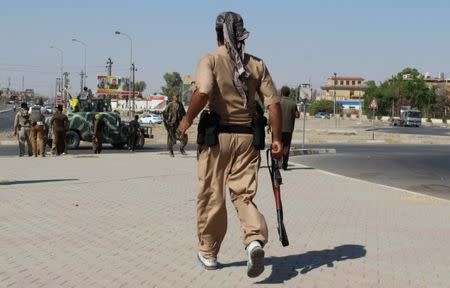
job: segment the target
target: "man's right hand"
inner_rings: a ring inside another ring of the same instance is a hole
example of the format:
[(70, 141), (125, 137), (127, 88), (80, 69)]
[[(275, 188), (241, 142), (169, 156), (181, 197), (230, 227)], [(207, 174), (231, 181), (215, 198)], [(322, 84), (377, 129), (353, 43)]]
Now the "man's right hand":
[(275, 159), (280, 159), (282, 155), (282, 145), (280, 141), (273, 141), (271, 146), (272, 152), (272, 157)]
[(14, 131), (13, 135), (14, 137), (17, 136), (17, 131)]
[(189, 122), (189, 121), (185, 115), (180, 123), (177, 129), (177, 131), (183, 135), (187, 133), (186, 132), (188, 129), (192, 124), (192, 122)]

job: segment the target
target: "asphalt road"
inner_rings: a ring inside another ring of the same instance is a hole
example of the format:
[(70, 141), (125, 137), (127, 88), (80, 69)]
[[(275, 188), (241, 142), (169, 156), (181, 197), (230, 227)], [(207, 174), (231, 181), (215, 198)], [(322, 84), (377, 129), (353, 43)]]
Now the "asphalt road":
[(449, 128), (437, 127), (387, 127), (385, 128), (376, 128), (375, 131), (378, 132), (393, 133), (404, 134), (408, 134), (413, 135), (411, 134), (420, 135), (444, 136), (450, 136), (450, 130)]
[(3, 132), (8, 132), (13, 131), (13, 127), (14, 123), (15, 112), (11, 111), (7, 112), (0, 113), (0, 133)]
[(319, 147), (328, 148), (336, 148), (336, 154), (314, 155), (291, 157), (291, 161), (311, 167), (341, 175), (399, 188), (400, 188), (450, 200), (450, 146), (430, 145), (322, 145)]
[[(315, 146), (312, 148), (336, 148), (338, 154), (315, 155), (291, 157), (290, 161), (311, 167), (350, 177), (422, 193), (450, 200), (450, 146), (430, 145), (320, 145), (320, 147)], [(12, 156), (18, 154), (16, 145), (0, 145), (0, 156)], [(155, 152), (166, 153), (166, 145), (148, 145), (135, 153)], [(87, 155), (92, 153), (90, 145), (84, 144), (77, 150), (69, 150), (70, 155)], [(105, 143), (103, 153), (131, 153), (125, 149), (115, 149)], [(196, 145), (188, 145), (187, 150), (190, 155), (196, 156)], [(300, 174), (302, 170), (295, 170)]]

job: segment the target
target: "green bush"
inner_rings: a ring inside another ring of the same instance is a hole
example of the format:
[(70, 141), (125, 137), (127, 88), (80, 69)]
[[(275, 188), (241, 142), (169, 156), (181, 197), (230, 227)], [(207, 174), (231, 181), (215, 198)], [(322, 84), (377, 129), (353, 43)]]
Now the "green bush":
[(446, 124), (447, 122), (447, 118), (445, 116), (442, 118), (442, 122)]
[(427, 122), (431, 123), (432, 122), (431, 117), (429, 117), (426, 119), (426, 123)]
[(351, 118), (352, 114), (351, 112), (347, 112), (346, 115), (347, 118)]

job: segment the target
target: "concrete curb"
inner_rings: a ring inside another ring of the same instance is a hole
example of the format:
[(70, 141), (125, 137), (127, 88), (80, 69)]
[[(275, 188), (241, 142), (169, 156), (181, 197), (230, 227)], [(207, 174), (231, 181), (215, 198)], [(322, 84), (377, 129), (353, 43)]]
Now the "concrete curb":
[(17, 141), (9, 140), (1, 140), (0, 143), (0, 145), (15, 145), (19, 143)]
[(313, 149), (298, 149), (294, 148), (292, 149), (291, 150), (291, 154), (292, 156), (307, 155), (326, 154), (336, 154), (336, 149), (332, 148), (328, 149), (321, 148)]
[(0, 110), (0, 114), (3, 113), (8, 112), (14, 110), (12, 109), (7, 109), (5, 110)]

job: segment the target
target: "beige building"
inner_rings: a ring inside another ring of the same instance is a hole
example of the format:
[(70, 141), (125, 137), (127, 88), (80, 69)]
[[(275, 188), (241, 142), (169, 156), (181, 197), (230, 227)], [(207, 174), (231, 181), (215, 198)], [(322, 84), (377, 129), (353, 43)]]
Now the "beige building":
[(321, 86), (323, 93), (322, 99), (333, 100), (336, 94), (336, 101), (360, 101), (363, 97), (366, 86), (364, 83), (364, 78), (360, 77), (338, 76), (332, 76), (328, 78), (326, 85)]
[(443, 76), (435, 78), (433, 77), (425, 77), (425, 80), (427, 84), (430, 88), (432, 87), (436, 87), (438, 91), (436, 92), (441, 93), (445, 93), (447, 94), (450, 100), (450, 81), (442, 75)]

